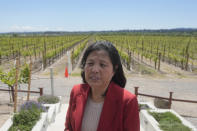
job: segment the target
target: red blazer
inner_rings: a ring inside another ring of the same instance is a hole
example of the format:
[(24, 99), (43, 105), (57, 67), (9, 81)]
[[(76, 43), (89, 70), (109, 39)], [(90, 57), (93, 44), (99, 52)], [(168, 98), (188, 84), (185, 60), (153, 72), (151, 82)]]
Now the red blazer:
[[(138, 103), (135, 95), (132, 94), (126, 90), (120, 87), (116, 84), (113, 82), (111, 82), (108, 88), (108, 89), (104, 102), (103, 108), (101, 113), (100, 120), (98, 126), (97, 131), (140, 131), (139, 113), (138, 110)], [(70, 100), (66, 118), (65, 129), (65, 131), (80, 131), (81, 129), (82, 124), (82, 120), (86, 103), (90, 90), (90, 86), (87, 84), (82, 84), (78, 85), (75, 85), (72, 90), (70, 96)]]

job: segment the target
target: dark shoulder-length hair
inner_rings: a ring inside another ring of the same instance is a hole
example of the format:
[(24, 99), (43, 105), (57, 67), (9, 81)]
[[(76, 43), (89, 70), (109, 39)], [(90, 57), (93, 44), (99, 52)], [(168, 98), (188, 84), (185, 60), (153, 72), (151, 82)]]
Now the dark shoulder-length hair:
[(86, 49), (81, 62), (81, 70), (82, 68), (81, 76), (83, 80), (84, 83), (87, 83), (85, 79), (85, 74), (84, 69), (86, 62), (87, 58), (91, 52), (101, 50), (105, 50), (108, 54), (110, 58), (112, 65), (113, 65), (113, 69), (115, 73), (114, 76), (113, 76), (111, 81), (115, 82), (117, 84), (121, 87), (124, 88), (126, 84), (126, 80), (123, 70), (119, 54), (117, 50), (113, 45), (113, 44), (107, 41), (98, 41), (92, 44)]

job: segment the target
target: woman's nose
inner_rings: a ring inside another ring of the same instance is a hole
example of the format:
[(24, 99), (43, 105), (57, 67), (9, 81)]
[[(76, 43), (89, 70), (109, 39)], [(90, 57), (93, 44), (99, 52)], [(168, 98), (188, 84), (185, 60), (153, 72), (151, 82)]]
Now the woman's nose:
[(92, 68), (92, 72), (96, 72), (95, 73), (99, 72), (99, 66), (98, 65), (94, 65)]

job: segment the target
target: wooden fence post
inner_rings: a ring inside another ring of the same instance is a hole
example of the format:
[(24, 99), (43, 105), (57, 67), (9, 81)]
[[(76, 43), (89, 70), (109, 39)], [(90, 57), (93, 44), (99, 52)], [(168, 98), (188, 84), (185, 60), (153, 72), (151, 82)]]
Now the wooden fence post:
[(169, 101), (169, 109), (171, 109), (172, 101), (172, 96), (173, 92), (170, 92)]
[(138, 96), (138, 88), (140, 87), (134, 87), (135, 89), (135, 94), (137, 98)]
[(40, 96), (44, 95), (43, 94), (43, 88), (39, 88), (40, 90)]

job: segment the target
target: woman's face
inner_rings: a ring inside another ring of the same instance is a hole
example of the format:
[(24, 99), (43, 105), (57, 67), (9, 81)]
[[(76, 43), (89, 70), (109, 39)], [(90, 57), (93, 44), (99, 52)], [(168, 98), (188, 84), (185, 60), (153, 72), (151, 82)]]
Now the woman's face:
[(84, 70), (85, 72), (85, 79), (87, 83), (92, 87), (90, 88), (101, 89), (106, 89), (110, 82), (114, 74), (113, 67), (113, 66), (111, 62), (110, 58), (108, 54), (105, 50), (97, 50), (99, 51), (95, 51), (91, 52), (87, 58)]

